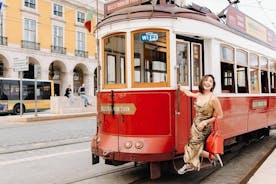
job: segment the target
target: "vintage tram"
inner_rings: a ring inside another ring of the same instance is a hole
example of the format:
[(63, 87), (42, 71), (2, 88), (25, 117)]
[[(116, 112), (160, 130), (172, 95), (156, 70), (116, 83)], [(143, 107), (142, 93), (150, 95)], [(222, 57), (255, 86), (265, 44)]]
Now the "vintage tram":
[(118, 0), (105, 5), (105, 17), (97, 24), (96, 33), (99, 39), (99, 89), (97, 93), (97, 134), (93, 136), (91, 144), (93, 164), (99, 163), (99, 157), (104, 158), (106, 164), (118, 165), (128, 162), (147, 162), (150, 166), (151, 178), (156, 178), (160, 176), (160, 163), (164, 161), (171, 161), (182, 156), (184, 147), (188, 140), (193, 116), (193, 101), (178, 91), (177, 84), (185, 85), (188, 90), (197, 91), (201, 76), (209, 73), (214, 75), (217, 83), (214, 93), (218, 96), (224, 112), (224, 116), (220, 123), (225, 145), (236, 143), (244, 135), (250, 133), (254, 135), (267, 134), (271, 126), (276, 124), (276, 41), (274, 32), (229, 5), (219, 17), (204, 7), (196, 5), (179, 7), (172, 1), (159, 0), (156, 4), (149, 1), (128, 1)]

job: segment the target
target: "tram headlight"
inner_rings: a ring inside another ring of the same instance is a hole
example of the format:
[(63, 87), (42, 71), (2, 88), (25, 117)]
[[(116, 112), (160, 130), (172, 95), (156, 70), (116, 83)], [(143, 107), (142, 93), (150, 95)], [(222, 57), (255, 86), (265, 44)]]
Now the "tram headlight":
[(138, 149), (142, 149), (144, 145), (143, 142), (139, 141), (135, 143), (135, 148)]
[(97, 135), (96, 141), (98, 144), (101, 140), (102, 139), (98, 136)]
[(130, 149), (132, 146), (132, 142), (130, 141), (126, 141), (128, 142), (125, 142), (124, 146), (126, 149)]

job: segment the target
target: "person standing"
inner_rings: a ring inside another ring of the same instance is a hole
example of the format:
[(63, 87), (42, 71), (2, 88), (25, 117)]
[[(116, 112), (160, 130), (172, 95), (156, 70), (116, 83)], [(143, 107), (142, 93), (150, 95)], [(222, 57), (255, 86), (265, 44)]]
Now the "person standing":
[(70, 85), (66, 88), (65, 93), (64, 97), (65, 95), (67, 98), (71, 98), (69, 97), (73, 94), (72, 93), (71, 85)]
[(191, 129), (191, 133), (190, 138), (188, 143), (185, 147), (184, 159), (184, 163), (183, 167), (178, 170), (178, 174), (183, 174), (188, 171), (195, 170), (200, 171), (200, 156), (207, 158), (211, 161), (211, 163), (219, 162), (222, 168), (223, 164), (221, 159), (218, 154), (213, 154), (203, 150), (205, 142), (207, 138), (210, 134), (212, 130), (211, 124), (216, 120), (216, 118), (220, 119), (223, 117), (223, 113), (220, 102), (217, 97), (213, 93), (215, 86), (215, 80), (213, 75), (209, 74), (202, 77), (199, 86), (199, 92), (195, 93), (185, 90), (183, 86), (180, 86), (180, 91), (184, 92), (184, 94), (190, 97), (196, 98), (194, 105), (195, 111), (196, 109), (196, 113)]
[(63, 96), (66, 96), (70, 101), (70, 103), (73, 103), (73, 97), (72, 92), (71, 85), (68, 85), (68, 86), (65, 91), (65, 95)]
[(88, 97), (85, 92), (86, 88), (85, 90), (85, 84), (82, 84), (82, 85), (79, 89), (78, 91), (81, 97), (84, 101), (84, 106), (87, 107), (87, 105), (91, 105), (89, 102)]

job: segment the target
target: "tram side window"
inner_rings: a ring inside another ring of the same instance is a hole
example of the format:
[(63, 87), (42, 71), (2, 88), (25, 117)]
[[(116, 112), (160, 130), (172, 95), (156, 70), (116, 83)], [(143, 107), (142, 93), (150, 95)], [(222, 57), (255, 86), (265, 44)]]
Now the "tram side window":
[(238, 93), (247, 93), (249, 92), (248, 89), (248, 55), (245, 51), (239, 50), (237, 50), (236, 53), (237, 72), (236, 74), (238, 75), (236, 76), (237, 82), (237, 87)]
[(139, 31), (132, 34), (132, 39), (134, 47), (133, 57), (134, 77), (134, 83), (160, 83), (167, 82), (167, 32), (159, 30), (157, 31), (153, 30), (151, 31)]
[(200, 71), (201, 65), (201, 45), (199, 44), (193, 44), (192, 48), (193, 56), (193, 84), (194, 86), (198, 86), (200, 81), (201, 73), (201, 69)]
[(222, 93), (235, 93), (234, 72), (234, 50), (232, 47), (224, 46), (225, 45), (221, 46), (221, 83)]
[(269, 93), (268, 78), (268, 59), (264, 57), (260, 57), (260, 61), (261, 75), (261, 92), (264, 93)]
[(177, 41), (176, 44), (176, 53), (178, 69), (177, 72), (177, 80), (181, 85), (185, 85), (188, 86), (189, 84), (189, 45), (187, 42)]
[(249, 60), (250, 68), (250, 92), (253, 93), (259, 93), (260, 89), (259, 91), (259, 59), (257, 55), (255, 54), (250, 54)]
[(270, 80), (271, 86), (270, 84), (271, 88), (271, 93), (276, 93), (276, 61), (271, 61), (270, 64), (270, 72), (271, 70), (270, 75)]
[(112, 35), (108, 37), (104, 38), (104, 69), (104, 82), (106, 85), (113, 84), (124, 84), (126, 83), (125, 76), (125, 47), (125, 35), (123, 34), (115, 34), (117, 35)]

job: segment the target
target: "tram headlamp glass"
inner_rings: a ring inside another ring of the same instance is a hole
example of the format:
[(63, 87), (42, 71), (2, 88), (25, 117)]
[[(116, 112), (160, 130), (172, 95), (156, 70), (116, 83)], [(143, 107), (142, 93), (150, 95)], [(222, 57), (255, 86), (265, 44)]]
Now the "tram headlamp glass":
[(141, 141), (139, 141), (135, 143), (135, 148), (138, 149), (142, 149), (144, 145)]
[(125, 142), (124, 146), (126, 149), (130, 149), (132, 146), (132, 142), (130, 141), (126, 141), (128, 142)]
[(97, 136), (96, 141), (98, 144), (101, 140), (101, 138), (99, 137), (98, 138)]

